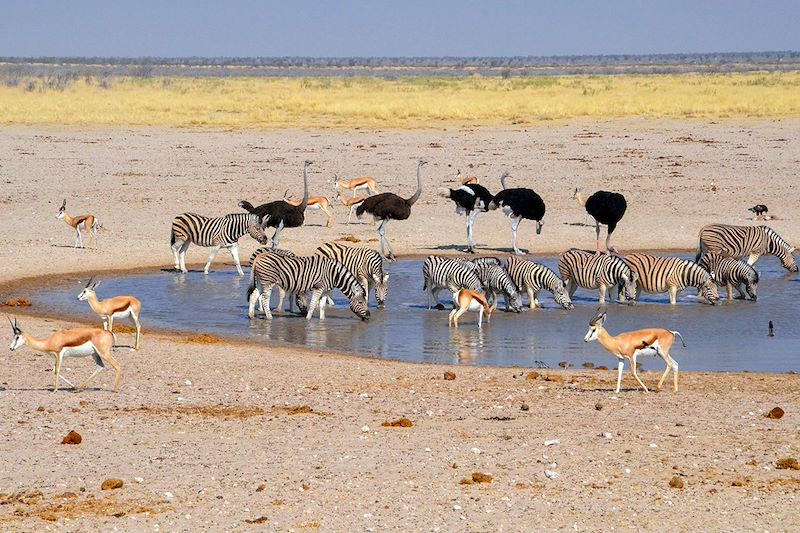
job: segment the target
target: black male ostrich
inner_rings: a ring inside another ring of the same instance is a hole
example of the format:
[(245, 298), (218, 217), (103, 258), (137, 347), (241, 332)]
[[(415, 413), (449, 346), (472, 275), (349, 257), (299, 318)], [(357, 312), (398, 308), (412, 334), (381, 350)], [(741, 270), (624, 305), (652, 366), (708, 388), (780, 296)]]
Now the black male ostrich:
[(617, 250), (610, 245), (610, 237), (619, 221), (623, 218), (627, 207), (627, 203), (623, 195), (618, 193), (605, 191), (598, 191), (587, 198), (583, 197), (576, 187), (573, 197), (579, 201), (585, 208), (588, 214), (594, 218), (596, 226), (596, 254), (600, 254), (600, 225), (607, 225), (606, 250), (608, 254), (618, 254)]
[[(385, 229), (389, 220), (403, 220), (408, 219), (411, 213), (411, 208), (420, 196), (422, 191), (421, 168), (427, 162), (419, 160), (417, 168), (417, 190), (411, 198), (405, 199), (393, 193), (382, 193), (367, 197), (356, 210), (356, 215), (360, 219), (365, 212), (371, 214), (375, 220), (381, 220), (377, 230), (380, 236), (381, 255), (394, 262), (395, 258), (391, 246), (385, 236)], [(384, 252), (384, 244), (388, 249), (389, 253), (388, 257)]]
[(260, 222), (267, 220), (265, 227), (274, 227), (276, 230), (272, 238), (272, 249), (278, 248), (280, 232), (286, 227), (293, 228), (302, 226), (304, 222), (304, 213), (306, 209), (308, 201), (307, 168), (313, 163), (307, 160), (304, 163), (303, 175), (304, 187), (304, 193), (302, 202), (297, 206), (292, 205), (283, 199), (263, 204), (257, 207), (253, 207), (251, 203), (245, 200), (239, 201), (239, 206), (251, 213), (258, 215)]
[(503, 189), (494, 196), (490, 209), (500, 207), (504, 214), (513, 219), (512, 225), (513, 249), (516, 254), (520, 255), (524, 253), (518, 248), (517, 229), (523, 218), (536, 221), (536, 234), (540, 234), (543, 226), (543, 218), (545, 214), (545, 204), (542, 198), (534, 191), (528, 188), (505, 188), (505, 179), (511, 175), (507, 172), (503, 172), (500, 179)]
[(475, 253), (474, 249), (476, 245), (473, 238), (473, 227), (475, 219), (481, 211), (488, 211), (494, 197), (486, 188), (476, 183), (462, 185), (462, 186), (456, 189), (451, 189), (443, 188), (438, 191), (440, 195), (455, 202), (457, 215), (466, 214), (467, 240), (467, 253)]

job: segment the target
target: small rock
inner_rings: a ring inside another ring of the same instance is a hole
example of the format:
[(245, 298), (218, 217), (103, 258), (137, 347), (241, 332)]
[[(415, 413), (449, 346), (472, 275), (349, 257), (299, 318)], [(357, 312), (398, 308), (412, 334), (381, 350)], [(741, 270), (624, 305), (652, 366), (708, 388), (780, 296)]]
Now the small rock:
[(558, 366), (561, 368), (567, 369), (571, 367), (572, 366), (571, 363), (564, 361), (558, 363)]
[(144, 482), (144, 479), (141, 477), (134, 477), (134, 480), (135, 482), (140, 484)]
[(800, 470), (800, 463), (798, 463), (797, 459), (793, 458), (785, 458), (777, 461), (776, 466), (777, 469), (783, 469)]
[(369, 426), (365, 425), (361, 428), (362, 433), (363, 432), (366, 433), (370, 431), (370, 430)]
[(603, 365), (602, 365), (595, 367), (595, 370), (608, 370), (608, 367)]
[(106, 479), (101, 485), (101, 490), (110, 490), (122, 488), (124, 484), (123, 480), (111, 478), (112, 479)]
[(459, 482), (459, 484), (464, 485), (470, 485), (474, 483), (472, 479), (470, 478), (462, 478)]
[(766, 418), (773, 419), (781, 419), (784, 415), (785, 414), (783, 409), (779, 407), (776, 406), (765, 415)]
[(609, 440), (613, 439), (613, 437), (612, 433), (608, 432), (603, 432), (602, 435), (602, 437)]
[(564, 383), (565, 379), (561, 376), (557, 375), (545, 375), (544, 378), (545, 381), (553, 382), (558, 383)]
[(166, 498), (168, 499), (172, 499), (174, 496), (171, 492), (167, 491), (163, 493)]
[(590, 362), (584, 362), (582, 365), (583, 368), (589, 369), (593, 369), (594, 367), (594, 363)]
[(454, 380), (456, 379), (456, 375), (454, 372), (450, 371), (445, 371), (444, 374), (444, 380)]
[(82, 438), (80, 434), (73, 430), (68, 433), (62, 440), (61, 444), (76, 445), (82, 443)]
[(266, 488), (266, 484), (262, 483), (256, 488), (256, 492), (263, 492)]
[(743, 478), (735, 478), (731, 483), (732, 486), (737, 487), (741, 487), (746, 485), (748, 481), (747, 479)]
[(42, 406), (38, 406), (36, 410), (38, 412), (44, 412), (45, 410), (46, 409)]
[(520, 407), (521, 410), (524, 411), (529, 411), (530, 408), (528, 404), (523, 402)]
[(473, 472), (471, 477), (473, 482), (478, 483), (491, 483), (493, 479), (491, 475), (478, 472)]
[(604, 405), (600, 402), (597, 402), (594, 407), (595, 409), (595, 410), (599, 411), (603, 409)]
[(539, 373), (535, 371), (531, 371), (526, 375), (526, 379), (529, 380), (535, 380), (539, 378), (540, 376), (540, 374)]
[(547, 446), (552, 446), (560, 444), (560, 440), (558, 439), (552, 439), (544, 441), (544, 445)]
[(669, 482), (669, 486), (679, 489), (683, 489), (685, 485), (683, 479), (677, 476), (673, 476), (670, 480)]
[(406, 428), (411, 427), (415, 424), (409, 419), (407, 418), (401, 418), (390, 422), (386, 421), (381, 424), (384, 427), (404, 427)]
[(549, 479), (554, 480), (560, 477), (560, 476), (557, 472), (550, 470), (545, 470), (545, 476)]

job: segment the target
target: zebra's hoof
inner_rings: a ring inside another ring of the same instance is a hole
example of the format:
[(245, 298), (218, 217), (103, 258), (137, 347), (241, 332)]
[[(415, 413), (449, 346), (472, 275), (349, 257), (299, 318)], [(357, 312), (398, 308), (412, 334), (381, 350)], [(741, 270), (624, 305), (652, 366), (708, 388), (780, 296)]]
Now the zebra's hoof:
[(439, 310), (445, 310), (445, 306), (443, 304), (439, 303), (434, 306), (434, 309)]

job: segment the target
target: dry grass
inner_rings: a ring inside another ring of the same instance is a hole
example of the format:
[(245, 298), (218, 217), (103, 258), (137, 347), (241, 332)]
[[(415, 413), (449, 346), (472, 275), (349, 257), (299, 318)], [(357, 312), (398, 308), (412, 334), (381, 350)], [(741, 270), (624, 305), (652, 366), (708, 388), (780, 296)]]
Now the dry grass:
[(466, 78), (401, 78), (393, 81), (373, 78), (189, 78), (155, 79), (121, 78), (101, 84), (91, 78), (76, 81), (61, 90), (39, 88), (31, 91), (24, 82), (16, 87), (0, 86), (0, 124), (123, 125), (160, 125), (186, 127), (277, 128), (286, 127), (332, 128), (355, 127), (412, 128), (454, 124), (481, 125), (527, 124), (545, 120), (579, 117), (620, 117), (631, 116), (688, 118), (800, 116), (800, 72), (768, 73), (528, 77), (507, 79), (474, 76)]

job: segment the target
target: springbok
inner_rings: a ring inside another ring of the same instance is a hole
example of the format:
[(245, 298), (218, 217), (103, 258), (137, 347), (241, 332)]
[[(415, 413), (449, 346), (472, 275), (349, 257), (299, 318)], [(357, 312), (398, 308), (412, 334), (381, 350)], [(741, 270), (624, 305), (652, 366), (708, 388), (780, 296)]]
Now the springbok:
[(376, 181), (371, 177), (366, 176), (354, 178), (350, 180), (338, 180), (337, 175), (333, 173), (332, 181), (338, 193), (338, 188), (353, 190), (353, 195), (354, 199), (359, 189), (364, 189), (368, 190), (370, 195), (376, 194)]
[(47, 338), (35, 338), (22, 330), (15, 319), (12, 323), (9, 318), (11, 324), (14, 337), (9, 347), (11, 351), (15, 351), (24, 345), (41, 352), (54, 354), (55, 360), (55, 365), (54, 369), (55, 381), (53, 392), (57, 392), (60, 378), (75, 389), (73, 384), (65, 378), (60, 376), (61, 365), (65, 357), (84, 357), (91, 356), (96, 364), (95, 372), (88, 378), (80, 388), (84, 389), (99, 372), (106, 369), (106, 363), (115, 370), (114, 391), (119, 393), (119, 384), (121, 376), (121, 367), (111, 354), (114, 343), (114, 338), (111, 332), (98, 328), (76, 328), (57, 331)]
[(678, 363), (670, 356), (669, 352), (675, 340), (676, 336), (680, 337), (682, 344), (686, 346), (682, 336), (679, 332), (660, 328), (651, 328), (621, 333), (616, 336), (611, 336), (603, 326), (606, 316), (606, 312), (598, 312), (594, 318), (589, 322), (589, 330), (584, 339), (585, 343), (596, 340), (608, 351), (619, 358), (617, 381), (615, 392), (619, 394), (624, 364), (624, 360), (628, 360), (634, 377), (647, 393), (647, 388), (638, 376), (636, 366), (638, 355), (658, 355), (665, 361), (667, 367), (658, 384), (659, 391), (670, 370), (673, 369), (674, 391), (678, 392)]
[(461, 185), (475, 184), (479, 184), (479, 178), (475, 176), (465, 176), (460, 169), (457, 172), (456, 178), (460, 181)]
[(81, 228), (89, 232), (90, 238), (94, 238), (95, 247), (97, 247), (97, 230), (101, 225), (95, 216), (90, 214), (73, 217), (66, 213), (66, 199), (64, 199), (56, 217), (58, 219), (62, 219), (70, 226), (76, 230), (76, 238), (74, 248), (85, 248), (82, 239)]
[[(349, 224), (355, 211), (368, 197), (369, 196), (361, 196), (355, 197), (351, 199), (345, 200), (338, 191), (336, 197), (340, 202), (344, 206), (349, 208), (348, 223)], [(363, 223), (359, 219), (359, 224)]]
[[(330, 203), (327, 197), (323, 196), (309, 196), (308, 199), (306, 209), (321, 210), (327, 215), (327, 220), (326, 227), (332, 227), (333, 216)], [(288, 192), (288, 188), (284, 194), (283, 200), (289, 204), (296, 207), (302, 203), (302, 200), (297, 200), (287, 196)]]
[(461, 289), (456, 291), (453, 297), (454, 308), (449, 315), (448, 320), (448, 325), (458, 327), (458, 319), (467, 311), (479, 312), (478, 327), (482, 328), (482, 319), (485, 312), (487, 316), (487, 324), (490, 320), (492, 309), (484, 296), (476, 291), (468, 289)]
[(141, 304), (140, 300), (133, 296), (117, 296), (103, 300), (99, 300), (96, 294), (96, 288), (102, 282), (99, 280), (94, 282), (92, 277), (78, 296), (78, 301), (88, 301), (91, 308), (103, 321), (103, 328), (113, 333), (113, 322), (115, 318), (125, 318), (130, 316), (134, 323), (136, 331), (134, 350), (138, 350), (141, 333), (141, 327), (139, 319), (141, 308)]

